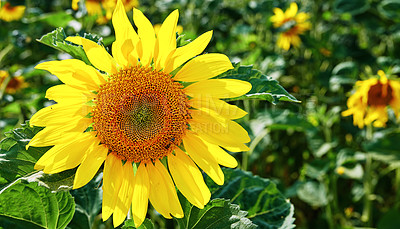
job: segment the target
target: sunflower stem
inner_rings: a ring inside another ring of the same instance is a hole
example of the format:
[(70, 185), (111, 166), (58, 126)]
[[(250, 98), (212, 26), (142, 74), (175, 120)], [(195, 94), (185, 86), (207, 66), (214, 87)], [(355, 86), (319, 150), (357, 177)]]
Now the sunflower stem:
[[(365, 222), (368, 227), (372, 227), (372, 203), (371, 198), (373, 190), (372, 177), (372, 158), (371, 154), (367, 152), (366, 155), (365, 171), (364, 176), (363, 184), (365, 193), (364, 198), (364, 205), (363, 212), (361, 218), (362, 221)], [(367, 125), (366, 134), (366, 140), (368, 141), (372, 140), (373, 133), (373, 129), (372, 125)]]

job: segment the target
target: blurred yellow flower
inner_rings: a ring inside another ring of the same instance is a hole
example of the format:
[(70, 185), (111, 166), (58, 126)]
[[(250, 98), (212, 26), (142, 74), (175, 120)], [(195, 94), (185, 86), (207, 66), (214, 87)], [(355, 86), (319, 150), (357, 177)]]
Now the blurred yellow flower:
[(299, 35), (303, 33), (311, 28), (311, 23), (307, 21), (310, 17), (308, 13), (301, 12), (297, 14), (298, 10), (298, 7), (296, 3), (292, 2), (289, 8), (284, 12), (279, 8), (273, 8), (274, 14), (270, 19), (274, 27), (282, 29), (283, 31), (279, 36), (277, 43), (278, 47), (279, 47), (285, 50), (289, 50), (291, 45), (295, 47), (300, 47), (301, 41)]
[(12, 77), (8, 82), (7, 79), (9, 77), (9, 73), (7, 71), (1, 70), (0, 71), (0, 88), (3, 88), (3, 83), (7, 83), (7, 85), (5, 88), (5, 92), (9, 94), (13, 94), (17, 92), (19, 90), (27, 87), (28, 85), (25, 81), (23, 76), (20, 76)]
[[(112, 15), (117, 3), (117, 0), (86, 0), (85, 3), (86, 8), (89, 15), (96, 15), (98, 16), (97, 23), (102, 24), (106, 23), (111, 19)], [(124, 7), (125, 11), (128, 11), (133, 9), (131, 8), (137, 7), (139, 4), (138, 0), (122, 0)], [(79, 6), (78, 5), (79, 0), (72, 0), (72, 7), (74, 10), (78, 10)], [(103, 12), (104, 10), (105, 14)]]
[(397, 118), (400, 116), (400, 82), (388, 79), (383, 71), (379, 69), (378, 74), (380, 78), (374, 78), (363, 81), (357, 81), (356, 86), (357, 90), (347, 101), (348, 110), (342, 112), (343, 116), (353, 115), (353, 124), (361, 128), (372, 123), (376, 127), (384, 127), (388, 119), (388, 115), (387, 110), (389, 105)]
[(8, 2), (5, 3), (5, 4), (1, 6), (0, 13), (0, 19), (8, 22), (21, 19), (23, 17), (26, 7), (22, 5), (17, 6), (13, 6)]

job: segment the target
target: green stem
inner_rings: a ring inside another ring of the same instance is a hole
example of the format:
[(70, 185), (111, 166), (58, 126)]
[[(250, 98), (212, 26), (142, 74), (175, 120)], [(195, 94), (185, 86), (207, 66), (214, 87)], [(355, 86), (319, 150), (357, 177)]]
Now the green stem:
[[(11, 44), (8, 45), (3, 49), (0, 51), (0, 63), (2, 63), (3, 58), (13, 49), (13, 45)], [(1, 64), (0, 66), (1, 68)]]
[(361, 218), (362, 221), (367, 223), (367, 226), (372, 226), (372, 203), (370, 198), (372, 193), (371, 172), (371, 168), (372, 160), (371, 156), (368, 152), (366, 155), (365, 173), (364, 176), (364, 189), (365, 193), (364, 198), (364, 205), (363, 212)]
[(400, 207), (400, 168), (397, 168), (396, 171), (395, 183), (396, 189), (396, 195), (395, 204), (394, 208), (399, 209)]
[[(372, 226), (372, 205), (371, 196), (373, 191), (372, 176), (371, 177), (372, 171), (372, 157), (367, 151), (366, 156), (365, 170), (363, 184), (365, 193), (364, 198), (364, 205), (363, 212), (361, 218), (362, 221), (367, 223), (367, 226)], [(366, 130), (366, 140), (369, 141), (372, 139), (373, 135), (373, 129), (372, 125), (367, 125)]]
[[(327, 220), (329, 227), (329, 229), (335, 229), (335, 225), (332, 209), (332, 205), (331, 201), (328, 200), (328, 202), (325, 209), (326, 209), (326, 214)], [(329, 190), (330, 184), (328, 178), (325, 183), (325, 188), (326, 186), (327, 190)]]
[(242, 168), (245, 172), (247, 170), (248, 164), (248, 160), (251, 155), (255, 149), (256, 147), (261, 141), (268, 133), (268, 131), (269, 130), (265, 129), (259, 133), (251, 142), (250, 147), (249, 145), (250, 150), (244, 153), (242, 160)]

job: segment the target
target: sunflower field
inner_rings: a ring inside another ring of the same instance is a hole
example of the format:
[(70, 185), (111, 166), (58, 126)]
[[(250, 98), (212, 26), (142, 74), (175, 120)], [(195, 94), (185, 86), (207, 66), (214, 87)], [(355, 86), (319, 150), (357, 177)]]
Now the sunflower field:
[(340, 229), (363, 228), (400, 229), (400, 0), (395, 0), (167, 0), (0, 0), (0, 229), (78, 228), (207, 229), (265, 229)]

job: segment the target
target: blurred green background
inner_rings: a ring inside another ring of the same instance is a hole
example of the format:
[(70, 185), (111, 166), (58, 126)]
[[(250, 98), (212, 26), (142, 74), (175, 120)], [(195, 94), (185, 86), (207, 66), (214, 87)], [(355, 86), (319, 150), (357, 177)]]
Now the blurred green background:
[[(287, 9), (292, 1), (260, 0), (168, 0), (148, 1), (140, 0), (138, 6), (153, 24), (160, 23), (173, 9), (179, 9), (180, 15), (178, 24), (183, 28), (179, 41), (192, 40), (207, 31), (214, 30), (214, 35), (206, 51), (224, 53), (235, 63), (250, 65), (276, 80), (302, 103), (281, 102), (275, 105), (264, 101), (250, 100), (232, 102), (247, 111), (249, 115), (240, 120), (240, 124), (247, 129), (252, 140), (249, 152), (235, 153), (241, 168), (262, 177), (272, 179), (281, 191), (294, 205), (297, 228), (398, 228), (400, 224), (400, 133), (399, 123), (393, 113), (389, 113), (389, 121), (385, 128), (359, 128), (354, 126), (352, 117), (341, 117), (341, 112), (347, 109), (346, 102), (356, 81), (366, 79), (381, 69), (389, 75), (400, 75), (400, 0), (305, 0), (297, 2), (300, 11), (310, 14), (311, 29), (300, 36), (301, 44), (299, 48), (290, 48), (287, 52), (275, 45), (281, 30), (272, 26), (273, 7)], [(36, 41), (43, 35), (63, 26), (66, 35), (83, 34), (87, 32), (101, 36), (105, 46), (109, 47), (114, 40), (112, 23), (98, 24), (96, 16), (87, 15), (85, 7), (81, 2), (77, 11), (71, 9), (71, 0), (14, 0), (9, 2), (13, 5), (26, 5), (26, 10), (22, 19), (9, 22), (0, 19), (0, 68), (9, 80), (21, 75), (26, 83), (15, 91), (7, 91), (5, 80), (0, 87), (0, 133), (3, 139), (4, 133), (17, 127), (40, 109), (52, 103), (44, 98), (46, 89), (61, 82), (55, 77), (33, 68), (41, 61), (71, 58), (67, 54), (53, 49)]]

